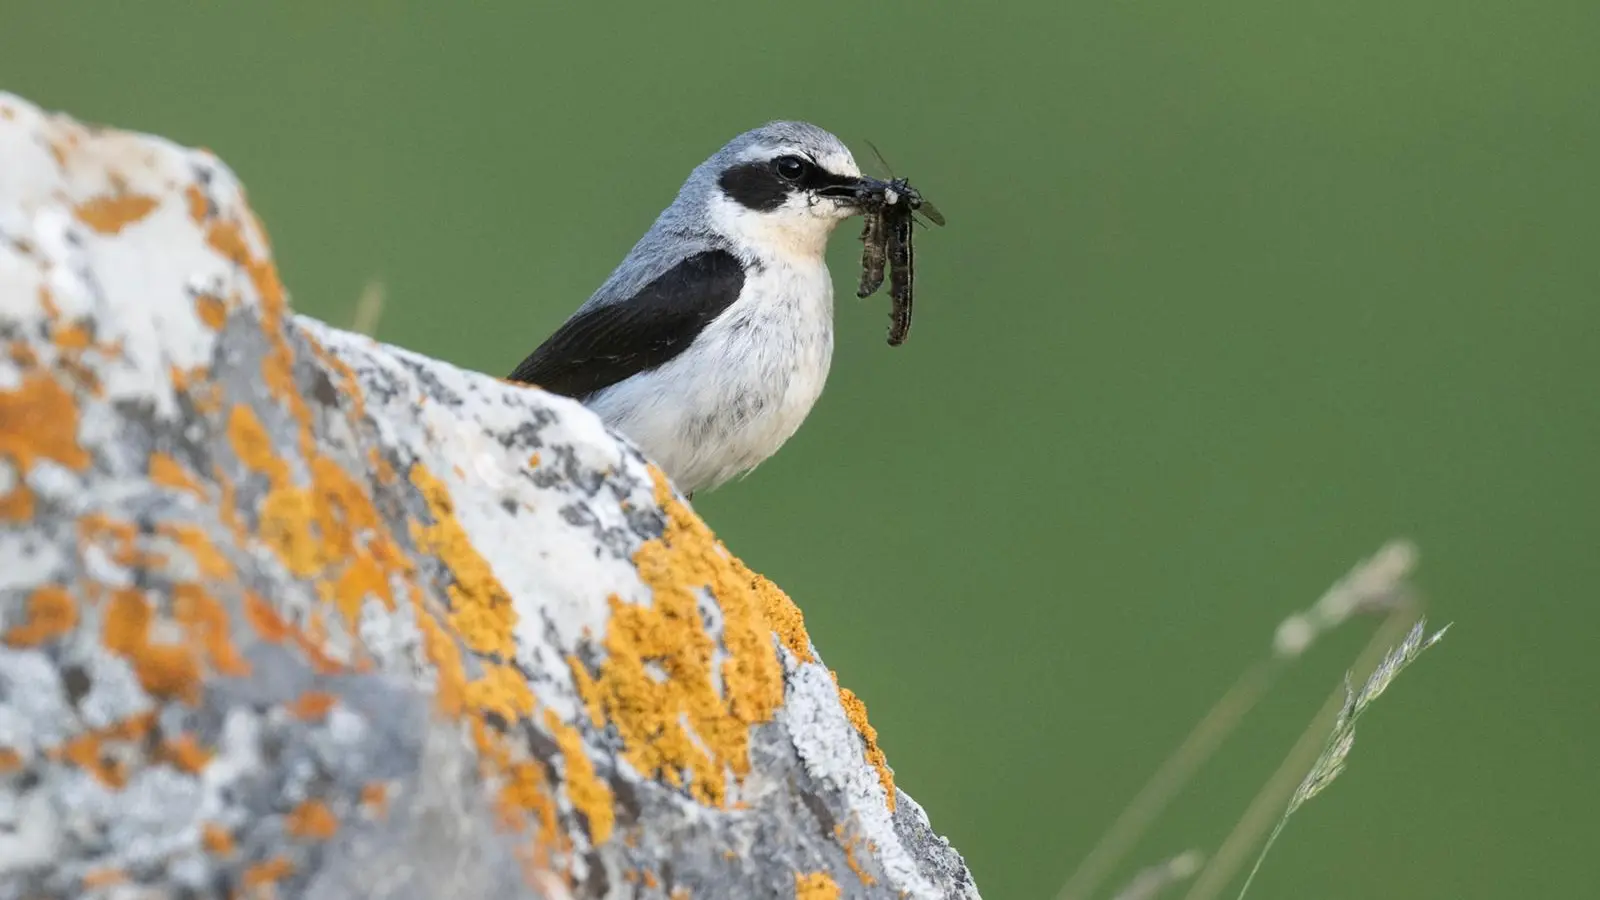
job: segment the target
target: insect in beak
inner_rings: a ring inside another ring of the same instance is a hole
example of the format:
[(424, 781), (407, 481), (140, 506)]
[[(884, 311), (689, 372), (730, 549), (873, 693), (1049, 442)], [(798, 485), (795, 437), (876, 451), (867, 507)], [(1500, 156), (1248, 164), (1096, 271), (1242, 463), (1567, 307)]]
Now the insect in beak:
[(863, 177), (857, 190), (856, 203), (863, 211), (864, 225), (861, 237), (863, 244), (862, 270), (857, 297), (866, 298), (882, 287), (887, 267), (890, 285), (891, 315), (888, 343), (896, 347), (906, 340), (911, 325), (913, 306), (914, 256), (912, 234), (919, 213), (934, 225), (946, 224), (942, 214), (902, 177), (886, 181)]

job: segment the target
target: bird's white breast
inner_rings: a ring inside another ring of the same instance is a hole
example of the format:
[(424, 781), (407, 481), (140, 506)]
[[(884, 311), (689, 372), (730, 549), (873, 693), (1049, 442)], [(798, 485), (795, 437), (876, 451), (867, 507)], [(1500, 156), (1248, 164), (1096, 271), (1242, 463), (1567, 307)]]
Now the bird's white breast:
[(699, 334), (687, 350), (658, 368), (630, 378), (595, 395), (588, 403), (608, 424), (629, 437), (665, 471), (682, 492), (712, 488), (750, 470), (777, 451), (799, 427), (821, 393), (832, 358), (832, 282), (825, 264), (819, 255), (813, 259), (772, 259), (748, 268), (739, 299)]

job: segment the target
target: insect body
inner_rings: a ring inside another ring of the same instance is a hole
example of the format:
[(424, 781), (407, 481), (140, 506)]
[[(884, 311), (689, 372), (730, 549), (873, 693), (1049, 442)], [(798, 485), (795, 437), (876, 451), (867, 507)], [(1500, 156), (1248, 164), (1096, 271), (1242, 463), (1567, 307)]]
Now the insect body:
[(865, 298), (876, 292), (882, 285), (885, 275), (886, 251), (885, 216), (882, 209), (869, 209), (864, 214), (864, 224), (860, 239), (863, 245), (862, 269), (858, 291), (858, 297)]
[(905, 342), (911, 324), (913, 304), (914, 255), (912, 233), (919, 212), (934, 224), (944, 225), (943, 215), (903, 178), (889, 180), (863, 179), (861, 204), (865, 221), (861, 237), (863, 244), (862, 272), (857, 295), (863, 298), (876, 292), (883, 283), (887, 264), (890, 284), (891, 318), (888, 342), (893, 347)]

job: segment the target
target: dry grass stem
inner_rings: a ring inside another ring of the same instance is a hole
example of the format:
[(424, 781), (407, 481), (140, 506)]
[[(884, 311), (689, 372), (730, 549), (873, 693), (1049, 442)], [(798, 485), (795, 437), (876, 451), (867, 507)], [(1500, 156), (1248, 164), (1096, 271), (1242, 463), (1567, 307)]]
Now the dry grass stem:
[[(1251, 849), (1259, 844), (1297, 787), (1299, 781), (1314, 761), (1344, 701), (1343, 684), (1332, 692), (1276, 770), (1252, 799), (1241, 817), (1199, 875), (1184, 900), (1213, 900), (1241, 869)], [(1374, 634), (1358, 656), (1353, 671), (1369, 671), (1375, 668), (1386, 648), (1402, 637), (1417, 612), (1409, 602), (1393, 611)]]
[(1405, 667), (1442, 637), (1447, 628), (1427, 637), (1424, 619), (1406, 627), (1414, 614), (1411, 599), (1393, 612), (1365, 648), (1352, 671), (1371, 671), (1360, 693), (1350, 688), (1350, 677), (1333, 692), (1272, 777), (1252, 801), (1238, 823), (1201, 874), (1185, 900), (1213, 900), (1236, 875), (1251, 847), (1256, 846), (1270, 826), (1271, 830), (1238, 897), (1242, 900), (1261, 864), (1294, 811), (1333, 782), (1343, 770), (1354, 739), (1354, 724)]
[(1194, 876), (1203, 866), (1204, 856), (1197, 850), (1191, 850), (1142, 870), (1120, 891), (1113, 896), (1113, 900), (1154, 900), (1167, 888)]
[(1379, 614), (1412, 606), (1412, 593), (1406, 581), (1416, 564), (1417, 553), (1411, 542), (1399, 539), (1388, 542), (1369, 558), (1357, 564), (1310, 607), (1285, 619), (1276, 630), (1270, 657), (1251, 665), (1170, 753), (1081, 862), (1057, 894), (1057, 900), (1089, 900), (1197, 772), (1278, 679), (1285, 666), (1298, 659), (1319, 638), (1357, 614)]
[(351, 320), (350, 330), (374, 338), (386, 303), (386, 289), (381, 280), (374, 278), (367, 282), (358, 298)]
[(1274, 640), (1274, 654), (1281, 658), (1298, 658), (1321, 636), (1333, 630), (1356, 614), (1384, 614), (1408, 602), (1410, 591), (1406, 581), (1416, 566), (1417, 551), (1409, 541), (1396, 539), (1389, 542), (1371, 557), (1362, 561), (1324, 593), (1313, 606), (1286, 619), (1279, 625)]
[(1167, 757), (1082, 861), (1058, 894), (1058, 900), (1088, 900), (1188, 782), (1268, 690), (1282, 666), (1276, 658), (1258, 662), (1245, 671)]
[(1295, 811), (1326, 788), (1344, 771), (1349, 753), (1353, 746), (1356, 722), (1384, 692), (1401, 672), (1441, 639), (1448, 630), (1448, 625), (1431, 635), (1426, 634), (1426, 619), (1419, 619), (1400, 644), (1391, 650), (1376, 667), (1359, 693), (1352, 688), (1348, 673), (1345, 684), (1345, 700), (1338, 713), (1333, 727), (1318, 758), (1297, 788), (1261, 850), (1237, 898), (1243, 900), (1261, 865)]

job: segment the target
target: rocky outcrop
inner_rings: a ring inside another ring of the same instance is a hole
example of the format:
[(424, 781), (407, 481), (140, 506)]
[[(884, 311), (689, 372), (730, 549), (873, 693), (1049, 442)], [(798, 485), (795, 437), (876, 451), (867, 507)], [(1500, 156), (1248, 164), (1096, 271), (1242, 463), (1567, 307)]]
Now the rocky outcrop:
[(732, 556), (649, 462), (578, 404), (406, 352), (294, 315), (238, 181), (216, 157), (148, 136), (88, 127), (0, 93), (0, 897), (976, 897), (967, 869), (894, 781), (861, 704), (822, 664), (789, 597)]

